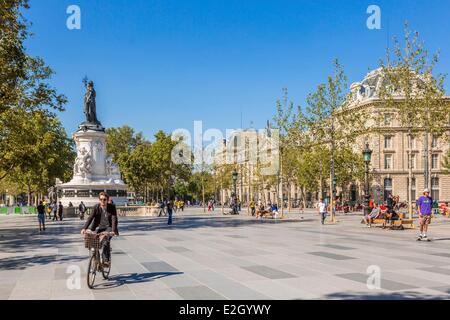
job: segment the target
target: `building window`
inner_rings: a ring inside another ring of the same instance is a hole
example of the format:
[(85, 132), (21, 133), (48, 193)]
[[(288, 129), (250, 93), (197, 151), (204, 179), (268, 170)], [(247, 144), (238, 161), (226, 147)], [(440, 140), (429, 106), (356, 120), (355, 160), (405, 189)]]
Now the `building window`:
[(385, 178), (384, 181), (384, 201), (387, 201), (388, 196), (391, 194), (392, 194), (392, 179), (390, 178)]
[[(416, 179), (414, 178), (412, 178), (411, 181), (412, 182), (411, 187), (411, 192), (409, 198), (408, 196), (408, 201), (413, 200), (413, 201), (416, 200)], [(409, 178), (407, 178), (407, 190), (409, 190)]]
[(439, 165), (439, 155), (437, 154), (432, 154), (432, 166), (431, 164), (432, 169), (438, 169)]
[(410, 158), (408, 164), (408, 169), (415, 169), (416, 167), (416, 154), (410, 154), (409, 156)]
[(435, 200), (439, 201), (439, 178), (432, 178), (431, 181), (431, 197), (433, 198), (433, 202)]
[(393, 165), (392, 160), (392, 155), (390, 154), (386, 154), (385, 157), (384, 165), (385, 169), (392, 169)]
[(385, 136), (384, 139), (384, 148), (387, 149), (391, 149), (392, 147), (392, 137), (390, 136)]
[(391, 126), (392, 124), (393, 114), (391, 113), (385, 113), (384, 116), (384, 125), (387, 126)]
[(437, 148), (438, 146), (438, 137), (433, 135), (432, 140), (432, 148)]
[(409, 149), (411, 149), (411, 150), (416, 148), (416, 141), (415, 137), (411, 136), (409, 138)]

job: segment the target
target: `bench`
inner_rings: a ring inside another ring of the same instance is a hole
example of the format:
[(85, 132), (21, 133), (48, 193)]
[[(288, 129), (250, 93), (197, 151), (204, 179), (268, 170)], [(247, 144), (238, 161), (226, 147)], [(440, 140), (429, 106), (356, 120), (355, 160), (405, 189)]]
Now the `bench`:
[[(415, 228), (413, 221), (413, 219), (409, 219), (405, 218), (405, 214), (403, 213), (398, 213), (399, 217), (399, 219), (398, 220), (394, 220), (391, 225), (391, 221), (387, 221), (383, 218), (378, 218), (373, 220), (371, 224), (372, 225), (386, 225), (386, 227), (393, 226), (397, 226), (401, 225), (405, 228)], [(361, 222), (364, 223), (364, 220)]]
[[(261, 218), (264, 218), (275, 219), (275, 213), (271, 212), (273, 211), (268, 211), (266, 210), (262, 212), (262, 215), (259, 215), (257, 210), (256, 216), (261, 216)], [(280, 217), (280, 213), (278, 213), (278, 218)]]
[[(392, 223), (393, 226), (397, 226), (401, 225), (405, 228), (413, 228), (415, 227), (413, 221), (413, 219), (409, 219), (403, 218), (400, 214), (400, 219), (396, 220), (395, 219)], [(372, 223), (370, 224), (375, 225), (386, 225), (387, 227), (391, 225), (391, 221), (388, 221), (384, 219), (374, 219)]]

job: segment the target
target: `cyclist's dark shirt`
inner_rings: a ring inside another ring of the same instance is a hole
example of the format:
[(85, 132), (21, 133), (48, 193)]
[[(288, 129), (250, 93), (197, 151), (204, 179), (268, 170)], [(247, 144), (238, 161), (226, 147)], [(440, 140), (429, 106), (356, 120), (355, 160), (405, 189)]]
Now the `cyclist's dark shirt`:
[[(102, 214), (101, 206), (98, 204), (94, 206), (92, 214), (88, 218), (85, 224), (83, 229), (88, 229), (95, 231), (100, 225)], [(115, 205), (111, 204), (108, 204), (106, 209), (107, 213), (106, 215), (108, 222), (107, 226), (112, 228), (112, 229), (117, 235), (119, 234), (118, 229), (118, 224), (117, 211)]]
[(107, 214), (106, 208), (101, 208), (100, 206), (101, 214), (100, 223), (98, 227), (100, 230), (106, 229), (111, 226), (108, 219)]

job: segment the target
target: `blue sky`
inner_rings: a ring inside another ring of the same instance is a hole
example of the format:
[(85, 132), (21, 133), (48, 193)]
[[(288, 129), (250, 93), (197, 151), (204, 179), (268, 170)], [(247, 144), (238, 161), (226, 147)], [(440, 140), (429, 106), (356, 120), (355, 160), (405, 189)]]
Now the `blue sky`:
[[(344, 66), (350, 83), (362, 79), (369, 69), (377, 67), (379, 59), (384, 57), (388, 34), (402, 36), (404, 20), (409, 20), (412, 30), (417, 30), (431, 52), (441, 50), (441, 58), (437, 71), (447, 73), (450, 68), (450, 45), (448, 34), (450, 27), (450, 0), (432, 1), (416, 0), (374, 1), (312, 0), (308, 1), (264, 0), (177, 0), (30, 0), (31, 9), (26, 11), (26, 16), (32, 23), (33, 38), (26, 44), (31, 54), (43, 57), (56, 73), (51, 82), (68, 97), (67, 110), (59, 115), (70, 135), (84, 118), (82, 111), (84, 89), (81, 80), (86, 75), (96, 83), (98, 116), (105, 127), (115, 127), (127, 124), (142, 132), (150, 139), (158, 129), (170, 132), (178, 127), (193, 131), (193, 120), (202, 120), (204, 129), (215, 128), (222, 130), (241, 127), (241, 121), (245, 128), (253, 121), (255, 128), (262, 128), (275, 112), (276, 100), (282, 96), (282, 87), (288, 87), (290, 99), (304, 106), (305, 97), (332, 71), (332, 60), (337, 57)], [(376, 3), (381, 9), (381, 30), (370, 30), (366, 27), (367, 7)], [(66, 10), (69, 5), (78, 5), (81, 10), (81, 30), (70, 30), (65, 26), (68, 15)]]

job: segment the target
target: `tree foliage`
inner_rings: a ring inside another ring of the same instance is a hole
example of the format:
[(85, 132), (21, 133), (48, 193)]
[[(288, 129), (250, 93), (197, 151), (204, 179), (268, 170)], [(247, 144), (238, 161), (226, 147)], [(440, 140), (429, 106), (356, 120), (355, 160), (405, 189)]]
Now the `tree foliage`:
[(50, 110), (64, 110), (63, 106), (66, 102), (66, 98), (58, 93), (48, 82), (53, 73), (52, 69), (46, 65), (42, 59), (28, 55), (23, 44), (29, 37), (28, 24), (20, 11), (28, 8), (28, 0), (3, 0), (0, 9), (0, 146), (0, 179), (3, 179), (18, 168), (28, 168), (31, 160), (39, 156), (39, 152), (30, 141), (35, 141), (33, 124), (40, 119), (35, 119), (45, 112), (47, 119), (57, 118)]

